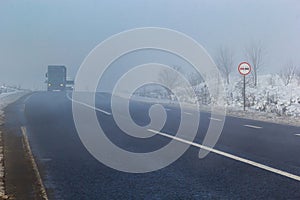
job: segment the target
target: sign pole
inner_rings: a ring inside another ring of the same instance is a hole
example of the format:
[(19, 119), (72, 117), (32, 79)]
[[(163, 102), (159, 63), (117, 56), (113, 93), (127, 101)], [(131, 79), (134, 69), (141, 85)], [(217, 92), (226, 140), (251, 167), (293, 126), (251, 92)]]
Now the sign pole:
[(246, 80), (246, 75), (243, 76), (244, 81), (243, 85), (244, 85), (243, 91), (244, 103), (244, 112), (246, 109), (246, 82), (245, 78)]
[(250, 64), (246, 62), (243, 62), (239, 64), (238, 69), (239, 73), (243, 76), (243, 105), (244, 103), (243, 108), (244, 112), (246, 109), (246, 75), (247, 75), (251, 72), (251, 68)]

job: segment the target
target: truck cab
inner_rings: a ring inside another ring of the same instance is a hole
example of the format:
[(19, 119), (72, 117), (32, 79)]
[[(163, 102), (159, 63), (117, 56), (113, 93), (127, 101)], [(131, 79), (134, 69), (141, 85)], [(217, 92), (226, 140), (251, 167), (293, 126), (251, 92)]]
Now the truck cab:
[(46, 74), (47, 80), (47, 90), (50, 91), (64, 91), (66, 88), (66, 67), (61, 65), (49, 65), (48, 68), (48, 70)]

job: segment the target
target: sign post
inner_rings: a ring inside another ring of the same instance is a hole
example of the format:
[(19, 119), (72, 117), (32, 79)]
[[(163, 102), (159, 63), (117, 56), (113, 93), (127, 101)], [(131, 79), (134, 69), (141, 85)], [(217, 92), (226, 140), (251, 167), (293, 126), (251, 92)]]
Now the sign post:
[(251, 71), (251, 67), (249, 63), (245, 62), (241, 62), (238, 66), (238, 70), (241, 75), (243, 76), (243, 94), (244, 106), (244, 110), (245, 112), (246, 104), (246, 77), (245, 79), (246, 75), (248, 75)]

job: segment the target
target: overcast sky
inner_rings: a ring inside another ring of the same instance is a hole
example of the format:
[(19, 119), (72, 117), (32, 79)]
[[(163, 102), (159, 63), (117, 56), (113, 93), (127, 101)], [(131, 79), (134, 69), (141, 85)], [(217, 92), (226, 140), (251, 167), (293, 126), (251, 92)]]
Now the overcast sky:
[(251, 41), (262, 41), (267, 53), (262, 73), (275, 73), (286, 62), (292, 60), (296, 65), (300, 65), (300, 1), (294, 0), (244, 1), (236, 0), (226, 1), (176, 0), (127, 0), (121, 1), (72, 0), (66, 1), (54, 0), (0, 0), (0, 83), (15, 85), (19, 84), (28, 88), (41, 88), (44, 84), (46, 68), (50, 64), (63, 64), (67, 66), (69, 71), (69, 76), (74, 77), (80, 65), (89, 52), (99, 43), (112, 35), (125, 30), (140, 27), (152, 26), (170, 28), (180, 31), (192, 37), (206, 48), (213, 58), (217, 50), (222, 45), (229, 46), (236, 54), (236, 62), (245, 60), (243, 50)]

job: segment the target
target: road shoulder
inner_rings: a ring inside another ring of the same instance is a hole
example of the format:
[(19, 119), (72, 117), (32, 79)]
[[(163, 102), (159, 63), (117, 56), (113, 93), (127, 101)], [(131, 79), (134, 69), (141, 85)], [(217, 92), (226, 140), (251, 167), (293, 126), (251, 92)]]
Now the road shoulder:
[(18, 101), (7, 106), (4, 110), (5, 115), (4, 119), (4, 123), (0, 128), (2, 132), (3, 145), (4, 161), (4, 168), (5, 166), (4, 174), (5, 192), (8, 199), (20, 199), (41, 200), (45, 199), (44, 195), (41, 191), (41, 187), (39, 183), (38, 177), (36, 175), (30, 155), (26, 145), (26, 140), (23, 135), (21, 129), (22, 124), (23, 126), (23, 117), (21, 114), (24, 108), (22, 103), (26, 95)]

